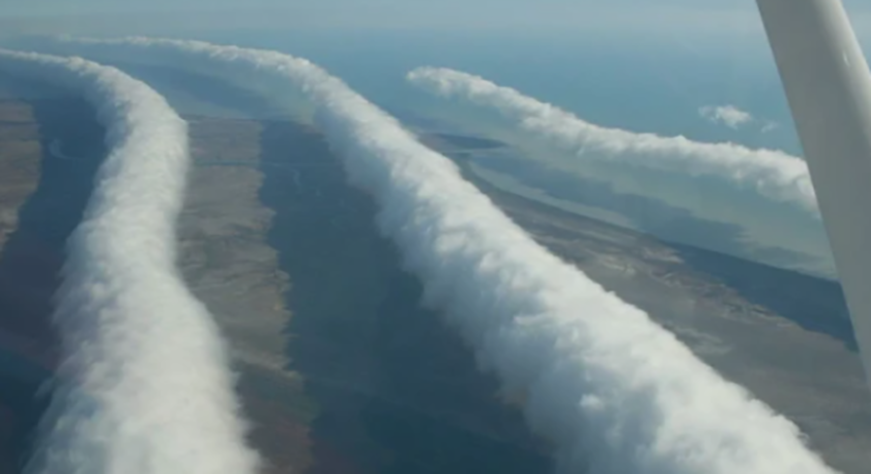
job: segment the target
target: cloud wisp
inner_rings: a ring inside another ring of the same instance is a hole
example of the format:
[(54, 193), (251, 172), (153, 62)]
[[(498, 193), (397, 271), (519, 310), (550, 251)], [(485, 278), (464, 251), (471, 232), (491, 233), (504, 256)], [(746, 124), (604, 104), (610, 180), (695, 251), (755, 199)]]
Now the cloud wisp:
[(146, 85), (116, 70), (86, 60), (0, 50), (0, 71), (56, 84), (84, 97), (97, 109), (99, 121), (105, 126), (108, 155), (100, 169), (82, 222), (71, 236), (53, 320), (61, 335), (63, 359), (54, 383), (51, 404), (42, 421), (37, 448), (25, 471), (36, 474), (101, 473), (150, 474), (245, 474), (257, 472), (260, 458), (245, 445), (246, 427), (239, 414), (225, 348), (217, 328), (204, 306), (188, 292), (176, 267), (175, 224), (181, 208), (189, 163), (187, 127), (164, 99)]
[(834, 472), (804, 445), (798, 428), (696, 358), (689, 349), (640, 310), (624, 302), (536, 243), (461, 175), (451, 160), (419, 143), (397, 121), (312, 63), (280, 53), (196, 42), (137, 38), (79, 43), (84, 51), (109, 50), (161, 60), (176, 66), (210, 66), (216, 71), (262, 76), (286, 91), (303, 91), (316, 106), (315, 121), (343, 161), (351, 183), (370, 192), (381, 206), (377, 219), (380, 230), (400, 247), (405, 267), (423, 279), (425, 290), (424, 303), (439, 310), (475, 350), (481, 367), (499, 374), (505, 390), (523, 400), (526, 419), (535, 431), (555, 441), (560, 472), (672, 474), (706, 473), (809, 474)]
[(710, 105), (701, 107), (698, 110), (699, 116), (713, 124), (722, 125), (734, 130), (740, 129), (752, 124), (755, 124), (760, 132), (767, 133), (779, 128), (779, 124), (773, 121), (756, 118), (750, 113), (730, 104), (727, 105), (714, 106)]
[(698, 112), (701, 117), (715, 124), (721, 124), (733, 129), (737, 129), (744, 125), (753, 122), (755, 119), (750, 113), (740, 109), (733, 105), (725, 105), (723, 106), (704, 106), (699, 108)]
[(611, 160), (639, 167), (644, 167), (693, 176), (710, 176), (722, 178), (737, 186), (754, 190), (767, 198), (793, 204), (818, 217), (816, 198), (806, 163), (799, 158), (774, 150), (755, 150), (731, 143), (699, 143), (681, 136), (665, 137), (649, 133), (636, 133), (619, 129), (606, 128), (589, 123), (566, 111), (524, 95), (514, 89), (500, 86), (481, 77), (449, 69), (425, 67), (410, 72), (407, 77), (410, 82), (426, 90), (442, 96), (467, 100), (474, 104), (494, 109), (516, 124), (517, 128), (535, 138), (542, 138), (556, 146), (585, 159)]

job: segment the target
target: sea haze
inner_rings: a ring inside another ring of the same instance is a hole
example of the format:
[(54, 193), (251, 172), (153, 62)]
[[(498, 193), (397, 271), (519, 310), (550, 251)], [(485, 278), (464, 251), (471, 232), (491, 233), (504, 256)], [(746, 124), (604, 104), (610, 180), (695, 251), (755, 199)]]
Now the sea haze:
[[(424, 31), (243, 31), (198, 34), (201, 39), (279, 50), (311, 59), (335, 73), (357, 91), (403, 120), (406, 125), (423, 129), (471, 133), (514, 143), (515, 153), (530, 161), (522, 166), (502, 164), (498, 170), (519, 183), (530, 180), (530, 166), (539, 168), (539, 179), (559, 153), (517, 139), (508, 123), (496, 114), (433, 97), (413, 88), (403, 80), (406, 72), (423, 65), (444, 66), (483, 76), (542, 101), (552, 103), (591, 123), (613, 128), (671, 136), (681, 135), (700, 142), (735, 142), (754, 148), (778, 149), (800, 157), (801, 151), (771, 55), (763, 37), (709, 39), (701, 45), (680, 37), (662, 37), (647, 42), (609, 37), (472, 33), (442, 34)], [(729, 189), (720, 183), (699, 182), (698, 178), (666, 177), (623, 169), (601, 171), (580, 161), (574, 164), (579, 189), (591, 174), (635, 200), (655, 200), (620, 215), (613, 223), (629, 222), (631, 227), (664, 238), (823, 276), (834, 277), (834, 268), (820, 221), (747, 197), (742, 189)], [(728, 105), (751, 114), (752, 121), (735, 128), (703, 117), (700, 109)], [(645, 208), (658, 208), (660, 202), (704, 226), (690, 228), (653, 215), (638, 223), (637, 216)], [(536, 179), (535, 188), (548, 193), (567, 187), (566, 176), (557, 183)], [(727, 228), (729, 235), (704, 240), (718, 225)], [(613, 206), (600, 206), (597, 211), (613, 211)], [(676, 235), (686, 230), (687, 239)]]

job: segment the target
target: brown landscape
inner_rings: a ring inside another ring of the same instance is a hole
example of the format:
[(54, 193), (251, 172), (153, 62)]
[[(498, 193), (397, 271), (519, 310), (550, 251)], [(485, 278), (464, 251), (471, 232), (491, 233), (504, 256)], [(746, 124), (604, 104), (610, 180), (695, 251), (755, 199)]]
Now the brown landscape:
[[(244, 410), (252, 422), (251, 442), (266, 458), (269, 473), (551, 473), (548, 444), (529, 433), (519, 412), (500, 403), (497, 381), (477, 371), (473, 354), (440, 321), (440, 315), (420, 308), (421, 283), (400, 269), (400, 257), (392, 244), (379, 236), (374, 224), (375, 206), (370, 196), (347, 185), (340, 164), (317, 131), (285, 120), (250, 120), (188, 116), (194, 165), (180, 226), (181, 266), (192, 292), (205, 302), (220, 324), (232, 348)], [(647, 310), (656, 321), (674, 332), (704, 360), (798, 423), (831, 464), (849, 473), (861, 472), (871, 434), (871, 410), (838, 284), (662, 241), (534, 202), (478, 178), (464, 163), (479, 147), (503, 145), (470, 137), (425, 135), (428, 144), (454, 157), (470, 179), (537, 240), (625, 300)], [(47, 398), (37, 395), (56, 361), (57, 340), (50, 326), (51, 299), (64, 257), (64, 241), (78, 222), (92, 187), (93, 173), (103, 157), (102, 131), (89, 107), (74, 98), (0, 102), (0, 472), (19, 472)]]
[(548, 472), (549, 464), (543, 445), (528, 434), (518, 413), (496, 402), (496, 382), (477, 373), (472, 355), (435, 315), (418, 307), (421, 288), (416, 279), (399, 270), (399, 257), (391, 244), (379, 236), (374, 225), (375, 206), (369, 196), (348, 186), (338, 161), (330, 153), (320, 133), (286, 121), (240, 122), (192, 118), (193, 153), (197, 160), (182, 228), (183, 264), (192, 288), (210, 307), (232, 339), (242, 377), (240, 388), (255, 426), (253, 438), (277, 472), (343, 473), (396, 472)]
[[(37, 395), (40, 386), (47, 380), (56, 361), (57, 340), (50, 326), (51, 299), (59, 283), (58, 274), (64, 259), (64, 242), (78, 223), (90, 193), (93, 174), (103, 157), (103, 129), (96, 123), (94, 111), (78, 98), (24, 101), (0, 100), (0, 244), (0, 388), (0, 471), (17, 473), (23, 456), (29, 449), (32, 433), (47, 399)], [(81, 158), (75, 162), (59, 159), (50, 153), (51, 142), (61, 143), (64, 152)]]

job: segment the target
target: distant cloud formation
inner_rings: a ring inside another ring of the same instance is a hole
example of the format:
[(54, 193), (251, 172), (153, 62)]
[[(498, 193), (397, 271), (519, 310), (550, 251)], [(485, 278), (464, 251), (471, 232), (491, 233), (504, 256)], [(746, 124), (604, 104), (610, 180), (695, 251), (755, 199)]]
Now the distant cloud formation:
[(754, 121), (753, 116), (749, 113), (738, 108), (732, 105), (727, 105), (723, 106), (704, 106), (698, 109), (700, 116), (712, 122), (724, 125), (732, 129), (736, 129), (743, 125)]
[(253, 474), (259, 471), (259, 457), (246, 446), (246, 425), (240, 417), (224, 344), (206, 308), (189, 293), (176, 266), (175, 223), (181, 209), (189, 163), (187, 125), (154, 90), (117, 70), (78, 58), (68, 58), (0, 50), (0, 71), (56, 84), (86, 98), (98, 111), (98, 118), (105, 127), (108, 155), (98, 171), (93, 192), (82, 221), (67, 243), (68, 255), (53, 317), (62, 339), (62, 361), (53, 385), (52, 402), (41, 423), (36, 452), (24, 471), (30, 474)]
[(776, 122), (772, 121), (765, 121), (763, 125), (762, 124), (761, 132), (763, 133), (767, 133), (776, 130), (780, 128), (780, 124)]
[(446, 97), (463, 99), (476, 105), (491, 108), (515, 123), (517, 130), (537, 139), (542, 138), (580, 158), (594, 160), (616, 160), (629, 164), (690, 176), (712, 176), (721, 178), (738, 186), (753, 189), (761, 195), (773, 200), (792, 203), (818, 218), (817, 202), (806, 163), (800, 159), (780, 151), (763, 149), (756, 150), (732, 143), (703, 143), (690, 140), (683, 136), (665, 137), (650, 133), (637, 133), (619, 129), (602, 127), (585, 121), (567, 111), (524, 95), (516, 90), (498, 85), (481, 77), (450, 69), (425, 67), (410, 72), (407, 77), (410, 82), (430, 92)]
[(480, 366), (499, 375), (506, 390), (524, 400), (526, 420), (534, 430), (555, 442), (559, 473), (680, 474), (828, 474), (834, 472), (803, 444), (799, 428), (702, 363), (673, 335), (651, 321), (646, 313), (624, 302), (539, 245), (461, 175), (449, 158), (423, 146), (392, 117), (310, 62), (280, 53), (196, 42), (138, 38), (125, 40), (82, 42), (76, 50), (93, 54), (124, 53), (178, 67), (188, 67), (268, 81), (274, 91), (303, 92), (315, 106), (315, 121), (343, 162), (351, 182), (371, 193), (380, 206), (377, 222), (381, 232), (395, 241), (401, 251), (405, 268), (419, 276), (425, 285), (424, 304), (444, 311), (446, 319), (475, 350)]
[(704, 106), (699, 108), (698, 112), (701, 117), (713, 123), (723, 125), (734, 130), (753, 124), (758, 125), (759, 129), (762, 133), (767, 133), (779, 128), (779, 124), (769, 120), (758, 119), (748, 112), (740, 109), (733, 105), (724, 105), (720, 106)]

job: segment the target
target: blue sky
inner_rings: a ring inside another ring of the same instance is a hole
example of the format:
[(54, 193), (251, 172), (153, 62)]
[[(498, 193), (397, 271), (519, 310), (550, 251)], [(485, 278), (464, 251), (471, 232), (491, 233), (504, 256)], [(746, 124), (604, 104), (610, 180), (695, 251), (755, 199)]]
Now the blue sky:
[[(562, 31), (581, 30), (635, 32), (742, 35), (745, 30), (756, 30), (758, 21), (754, 0), (438, 0), (252, 0), (159, 0), (139, 1), (117, 0), (0, 0), (0, 25), (23, 30), (34, 26), (80, 33), (90, 30), (114, 34), (113, 25), (146, 33), (156, 28), (177, 29), (279, 28), (284, 27), (415, 29)], [(857, 29), (871, 33), (871, 3), (866, 0), (845, 0), (846, 4), (856, 18)], [(178, 17), (176, 13), (185, 10), (198, 10), (196, 16)]]

